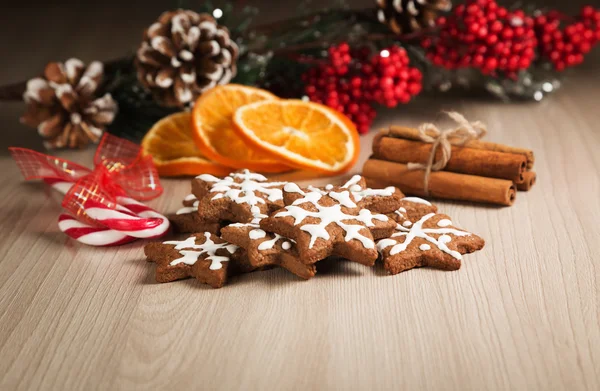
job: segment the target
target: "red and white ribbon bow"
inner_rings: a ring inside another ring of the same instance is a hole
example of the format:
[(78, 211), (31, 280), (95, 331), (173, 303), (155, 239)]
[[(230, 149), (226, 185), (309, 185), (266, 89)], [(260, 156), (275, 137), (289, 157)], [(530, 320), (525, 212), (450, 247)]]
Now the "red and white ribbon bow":
[(10, 148), (11, 153), (26, 180), (41, 179), (65, 195), (62, 204), (67, 213), (59, 215), (59, 228), (69, 236), (83, 243), (96, 246), (104, 246), (124, 244), (139, 238), (155, 238), (163, 235), (169, 230), (169, 222), (167, 218), (136, 200), (148, 200), (159, 196), (163, 190), (151, 157), (141, 155), (141, 149), (136, 144), (109, 134), (104, 134), (94, 158), (94, 170), (90, 169), (66, 160), (50, 156), (24, 148)]

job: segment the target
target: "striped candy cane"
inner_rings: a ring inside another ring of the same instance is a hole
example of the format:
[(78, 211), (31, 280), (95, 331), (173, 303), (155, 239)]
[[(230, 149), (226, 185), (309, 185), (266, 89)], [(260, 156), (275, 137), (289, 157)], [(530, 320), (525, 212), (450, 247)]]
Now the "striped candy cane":
[[(82, 222), (67, 214), (60, 214), (58, 221), (59, 229), (72, 238), (84, 244), (96, 246), (113, 246), (128, 243), (139, 238), (156, 238), (166, 233), (169, 228), (170, 224), (167, 218), (145, 205), (129, 197), (120, 196), (116, 197), (117, 205), (115, 209), (110, 209), (100, 204), (89, 203), (85, 210), (87, 216), (103, 226), (93, 226)], [(68, 192), (73, 183), (51, 178), (44, 178), (45, 182), (64, 195)]]

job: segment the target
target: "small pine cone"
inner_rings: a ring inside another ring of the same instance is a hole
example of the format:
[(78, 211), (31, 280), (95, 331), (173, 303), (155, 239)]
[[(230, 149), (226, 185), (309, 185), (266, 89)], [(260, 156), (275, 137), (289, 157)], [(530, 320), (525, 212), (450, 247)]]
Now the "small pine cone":
[(450, 0), (377, 0), (377, 17), (380, 22), (387, 25), (394, 33), (399, 35), (414, 32), (425, 28), (434, 26), (439, 12), (447, 12), (451, 10), (452, 5)]
[(110, 94), (106, 93), (102, 97), (97, 96), (97, 91), (103, 77), (103, 64), (96, 61), (91, 63), (86, 67), (82, 61), (72, 58), (63, 63), (53, 62), (46, 65), (43, 76), (29, 80), (23, 98), (27, 105), (26, 111), (21, 118), (21, 122), (32, 127), (37, 127), (39, 133), (45, 140), (44, 144), (48, 149), (69, 147), (70, 148), (84, 148), (90, 141), (97, 144), (105, 130), (106, 126), (112, 123), (117, 111), (117, 105)]
[(187, 10), (164, 12), (144, 33), (144, 38), (137, 52), (136, 64), (140, 83), (150, 90), (158, 103), (167, 107), (184, 107), (190, 105), (205, 91), (219, 84), (226, 84), (235, 76), (238, 47), (230, 37), (227, 28), (217, 24), (214, 18), (208, 14), (200, 14)]

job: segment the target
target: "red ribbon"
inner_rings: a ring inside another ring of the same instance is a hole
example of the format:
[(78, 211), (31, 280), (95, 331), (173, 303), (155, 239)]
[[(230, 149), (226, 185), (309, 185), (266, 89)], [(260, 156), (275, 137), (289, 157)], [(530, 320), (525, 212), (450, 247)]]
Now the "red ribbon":
[(37, 152), (29, 149), (12, 147), (9, 150), (26, 180), (39, 179), (54, 181), (62, 181), (74, 183), (64, 198), (62, 206), (73, 215), (90, 223), (95, 222), (84, 213), (87, 207), (100, 205), (112, 209), (117, 206), (116, 196), (126, 196), (139, 200), (148, 200), (158, 197), (163, 191), (156, 169), (150, 156), (143, 156), (141, 148), (137, 145), (124, 139), (105, 133), (95, 153), (93, 170), (69, 161)]

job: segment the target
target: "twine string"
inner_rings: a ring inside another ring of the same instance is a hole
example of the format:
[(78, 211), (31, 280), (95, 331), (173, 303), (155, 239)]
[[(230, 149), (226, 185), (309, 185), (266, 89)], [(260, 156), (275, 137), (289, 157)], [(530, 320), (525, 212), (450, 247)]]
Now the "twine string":
[[(429, 194), (429, 181), (431, 172), (443, 170), (446, 166), (451, 156), (451, 149), (452, 145), (461, 146), (472, 140), (476, 140), (486, 135), (487, 131), (486, 125), (480, 121), (470, 122), (461, 114), (457, 112), (445, 112), (453, 121), (457, 123), (456, 127), (447, 129), (442, 131), (434, 123), (425, 123), (420, 126), (418, 130), (421, 141), (432, 144), (431, 152), (426, 163), (407, 163), (408, 170), (425, 170), (424, 183), (424, 192), (427, 197)], [(435, 160), (438, 148), (442, 151), (440, 158)]]

